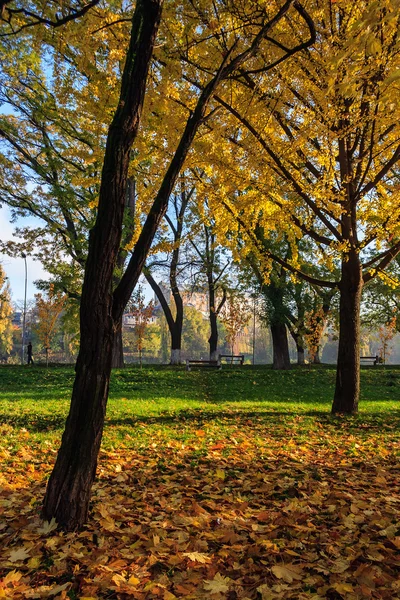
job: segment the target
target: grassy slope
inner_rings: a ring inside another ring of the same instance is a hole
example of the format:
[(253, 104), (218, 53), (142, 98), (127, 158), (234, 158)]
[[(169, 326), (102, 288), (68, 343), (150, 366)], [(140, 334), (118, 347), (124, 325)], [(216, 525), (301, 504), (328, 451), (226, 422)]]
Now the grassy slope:
[[(132, 447), (156, 436), (178, 440), (196, 437), (196, 431), (202, 428), (229, 437), (228, 427), (246, 423), (251, 430), (250, 421), (258, 424), (256, 433), (265, 427), (273, 437), (281, 437), (283, 427), (290, 428), (290, 435), (300, 438), (306, 436), (317, 427), (323, 426), (333, 433), (337, 431), (339, 422), (342, 433), (351, 432), (363, 439), (398, 432), (400, 420), (400, 368), (368, 368), (362, 370), (360, 413), (356, 418), (338, 419), (329, 417), (335, 374), (332, 368), (295, 369), (288, 372), (277, 372), (265, 367), (224, 368), (221, 372), (199, 371), (190, 372), (163, 367), (133, 368), (113, 372), (104, 442), (106, 447), (122, 443)], [(33, 440), (57, 439), (61, 434), (68, 408), (74, 373), (71, 368), (36, 368), (4, 367), (0, 370), (0, 421), (3, 435), (14, 437), (17, 443), (19, 428), (25, 428)]]

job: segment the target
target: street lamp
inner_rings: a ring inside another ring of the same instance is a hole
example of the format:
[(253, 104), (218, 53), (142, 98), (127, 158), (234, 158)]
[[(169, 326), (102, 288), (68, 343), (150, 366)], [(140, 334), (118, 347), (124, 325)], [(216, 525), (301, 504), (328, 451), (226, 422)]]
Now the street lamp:
[(22, 346), (21, 363), (23, 366), (24, 362), (24, 358), (25, 338), (26, 314), (26, 308), (27, 286), (27, 266), (26, 255), (27, 254), (23, 253), (20, 255), (24, 258), (25, 268), (25, 278), (24, 299), (23, 319), (22, 334)]

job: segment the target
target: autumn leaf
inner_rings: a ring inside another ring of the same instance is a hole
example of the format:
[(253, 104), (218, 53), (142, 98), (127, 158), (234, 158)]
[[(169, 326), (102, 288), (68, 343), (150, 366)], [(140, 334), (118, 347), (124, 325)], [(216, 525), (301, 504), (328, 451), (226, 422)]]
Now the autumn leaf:
[(182, 553), (184, 554), (182, 555), (187, 557), (191, 560), (195, 562), (204, 563), (210, 562), (211, 558), (207, 555), (203, 553), (195, 552), (190, 552), (188, 553)]
[(204, 589), (213, 594), (223, 593), (228, 591), (230, 586), (231, 579), (228, 577), (224, 577), (219, 573), (217, 573), (213, 580), (204, 580)]
[(347, 560), (340, 558), (334, 562), (330, 569), (332, 573), (342, 573), (349, 569), (351, 563)]
[(43, 524), (39, 529), (38, 527), (38, 533), (43, 534), (41, 535), (46, 535), (57, 529), (58, 525), (54, 517), (49, 521), (51, 522), (45, 521)]
[(292, 564), (288, 564), (286, 565), (274, 565), (271, 570), (275, 576), (279, 579), (283, 579), (286, 583), (291, 583), (295, 580), (302, 580), (302, 575), (301, 573), (302, 567)]
[(6, 575), (2, 583), (4, 587), (11, 583), (15, 583), (19, 581), (22, 578), (23, 574), (19, 571), (13, 570)]
[(10, 555), (8, 560), (11, 562), (16, 562), (23, 561), (28, 558), (30, 557), (29, 550), (28, 551), (25, 547), (21, 547), (12, 551)]
[(217, 469), (215, 472), (215, 474), (216, 478), (221, 480), (225, 480), (225, 471), (221, 469)]

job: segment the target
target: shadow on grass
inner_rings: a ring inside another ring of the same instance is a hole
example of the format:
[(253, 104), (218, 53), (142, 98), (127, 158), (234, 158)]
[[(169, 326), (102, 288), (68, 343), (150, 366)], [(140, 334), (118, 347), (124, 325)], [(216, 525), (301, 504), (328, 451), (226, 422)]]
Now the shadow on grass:
[[(281, 428), (287, 425), (296, 425), (299, 431), (311, 429), (316, 425), (321, 425), (345, 432), (360, 433), (400, 430), (400, 411), (383, 412), (379, 411), (353, 416), (336, 416), (321, 410), (298, 412), (288, 410), (248, 411), (243, 410), (225, 411), (184, 410), (174, 413), (167, 413), (154, 416), (139, 416), (119, 417), (111, 414), (106, 418), (105, 427), (137, 427), (141, 425), (172, 426), (180, 427), (184, 424), (198, 428), (205, 424), (214, 423), (220, 427), (239, 426), (249, 430), (260, 427), (269, 426), (269, 435), (282, 434)], [(42, 432), (60, 430), (64, 428), (66, 416), (61, 414), (37, 415), (33, 416), (29, 414), (15, 415), (0, 413), (0, 424), (25, 429), (31, 432)]]

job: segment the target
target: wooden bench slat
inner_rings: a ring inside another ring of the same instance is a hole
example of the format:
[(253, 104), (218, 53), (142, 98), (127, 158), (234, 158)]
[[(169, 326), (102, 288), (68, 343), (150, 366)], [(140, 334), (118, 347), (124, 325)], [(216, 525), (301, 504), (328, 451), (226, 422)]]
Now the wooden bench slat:
[(220, 361), (216, 361), (191, 359), (187, 359), (186, 362), (186, 370), (189, 371), (191, 370), (191, 367), (210, 368), (214, 368), (221, 369), (221, 365)]
[(236, 355), (220, 354), (219, 357), (220, 361), (222, 359), (226, 359), (226, 360), (231, 362), (231, 364), (238, 364), (243, 365), (244, 361), (244, 355)]

